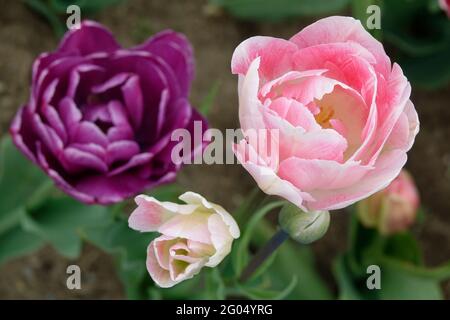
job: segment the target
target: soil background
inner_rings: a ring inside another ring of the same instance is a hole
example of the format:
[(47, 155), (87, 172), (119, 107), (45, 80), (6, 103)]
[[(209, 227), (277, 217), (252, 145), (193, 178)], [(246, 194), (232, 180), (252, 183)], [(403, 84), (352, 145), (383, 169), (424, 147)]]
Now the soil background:
[[(154, 33), (169, 28), (185, 33), (194, 45), (196, 60), (196, 78), (193, 84), (191, 100), (194, 105), (198, 105), (211, 89), (213, 83), (219, 81), (219, 91), (209, 115), (210, 125), (219, 129), (238, 128), (237, 78), (230, 73), (230, 60), (234, 49), (242, 40), (257, 34), (288, 38), (316, 19), (297, 18), (286, 23), (270, 24), (245, 23), (211, 11), (204, 0), (179, 1), (175, 0), (129, 0), (105, 9), (93, 18), (107, 26), (125, 47), (138, 44)], [(433, 266), (450, 259), (450, 86), (436, 91), (423, 91), (413, 86), (412, 100), (417, 109), (421, 123), (421, 130), (409, 155), (407, 167), (413, 174), (420, 190), (422, 201), (428, 212), (425, 222), (416, 232), (424, 252), (426, 264)], [(115, 272), (113, 261), (108, 255), (89, 245), (85, 245), (81, 257), (71, 261), (60, 256), (50, 247), (46, 247), (28, 256), (14, 260), (0, 267), (0, 299), (118, 299), (125, 298), (122, 286)], [(0, 0), (0, 135), (6, 134), (10, 120), (18, 108), (27, 100), (31, 73), (31, 64), (39, 53), (53, 50), (58, 42), (48, 24), (18, 0)], [(221, 204), (231, 212), (255, 184), (244, 169), (237, 165), (194, 165), (185, 167), (177, 179), (184, 189), (202, 193), (210, 200)], [(349, 217), (345, 214), (334, 214), (330, 229), (322, 240), (313, 245), (317, 260), (317, 267), (331, 288), (336, 289), (331, 273), (331, 263), (335, 256), (346, 248), (347, 226)], [(66, 288), (66, 266), (77, 263), (83, 271), (83, 288), (72, 291)], [(446, 297), (450, 298), (450, 281), (443, 284)]]

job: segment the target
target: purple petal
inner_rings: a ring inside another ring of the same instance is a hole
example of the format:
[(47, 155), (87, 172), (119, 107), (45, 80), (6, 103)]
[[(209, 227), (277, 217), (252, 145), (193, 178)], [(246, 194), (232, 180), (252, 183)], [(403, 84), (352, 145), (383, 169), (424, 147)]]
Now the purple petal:
[(34, 133), (32, 133), (29, 125), (26, 125), (24, 132), (23, 127), (23, 117), (25, 112), (27, 112), (27, 107), (25, 106), (19, 109), (12, 122), (9, 130), (12, 138), (12, 140), (19, 150), (20, 150), (32, 161), (36, 163), (38, 161), (29, 146), (25, 141), (25, 138), (29, 140), (33, 137)]
[(42, 96), (42, 100), (40, 106), (42, 107), (46, 107), (51, 101), (55, 94), (56, 88), (57, 87), (59, 83), (59, 79), (54, 79), (45, 89), (43, 92)]
[(124, 98), (126, 107), (128, 111), (129, 116), (134, 127), (137, 128), (140, 126), (142, 120), (143, 112), (143, 97), (140, 85), (139, 76), (131, 76), (122, 87), (122, 91)]
[(85, 143), (94, 143), (104, 147), (108, 146), (108, 139), (104, 133), (94, 124), (86, 121), (83, 121), (69, 128), (70, 138), (72, 142)]
[(85, 177), (75, 184), (76, 189), (85, 194), (88, 194), (95, 197), (95, 203), (108, 204), (118, 202), (132, 196), (146, 188), (149, 183), (147, 180), (141, 179), (135, 175), (131, 174), (121, 174), (123, 175), (112, 176), (94, 175)]
[[(105, 69), (101, 67), (96, 65), (90, 64), (81, 64), (72, 69), (71, 73), (70, 74), (68, 87), (67, 92), (67, 96), (72, 97), (70, 98), (75, 99), (75, 95), (81, 78), (81, 74), (87, 74), (91, 73), (96, 72), (104, 73)], [(92, 79), (92, 74), (90, 74), (90, 79)]]
[(108, 104), (107, 108), (110, 114), (111, 119), (113, 124), (117, 126), (129, 126), (128, 118), (124, 107), (120, 102), (116, 100), (111, 100)]
[(63, 142), (54, 129), (43, 123), (42, 120), (38, 114), (33, 114), (32, 119), (32, 127), (34, 131), (39, 137), (45, 147), (52, 152), (53, 155), (57, 156), (62, 150), (64, 146)]
[(158, 114), (157, 125), (156, 136), (159, 137), (164, 123), (166, 110), (169, 98), (169, 93), (167, 89), (165, 89), (161, 94), (161, 98), (159, 103)]
[(129, 140), (133, 138), (133, 133), (129, 126), (117, 126), (109, 129), (107, 133), (107, 137), (110, 142), (112, 142), (122, 140)]
[(62, 40), (58, 49), (58, 52), (65, 52), (73, 54), (86, 55), (97, 52), (108, 52), (120, 49), (120, 45), (116, 41), (110, 31), (98, 23), (91, 21), (83, 21), (80, 28), (72, 30), (67, 32)]
[(95, 198), (90, 195), (81, 192), (77, 190), (62, 177), (62, 175), (55, 170), (50, 167), (42, 151), (41, 147), (39, 143), (37, 143), (37, 160), (39, 164), (46, 172), (49, 177), (54, 180), (57, 185), (65, 192), (76, 199), (85, 203), (90, 204), (95, 203)]
[(77, 148), (69, 147), (64, 150), (60, 159), (65, 169), (70, 173), (76, 173), (82, 171), (86, 169), (92, 169), (104, 173), (108, 171), (108, 165), (99, 158), (92, 153), (83, 151)]
[(192, 116), (192, 107), (187, 99), (181, 98), (171, 105), (166, 108), (166, 114), (164, 120), (163, 128), (162, 130), (162, 134), (166, 134), (178, 128), (185, 128), (188, 124)]
[(92, 88), (92, 92), (95, 93), (103, 93), (115, 87), (117, 87), (123, 84), (131, 75), (130, 73), (118, 73), (103, 83), (95, 86)]
[(108, 163), (111, 164), (117, 161), (129, 160), (134, 156), (139, 153), (140, 149), (139, 145), (133, 141), (127, 141), (123, 140), (121, 141), (117, 141), (112, 143), (108, 145), (107, 150)]
[[(63, 57), (59, 59), (54, 61), (46, 68), (41, 71), (37, 79), (32, 84), (32, 92), (30, 102), (30, 106), (34, 110), (35, 108), (40, 102), (45, 91), (50, 84), (55, 79), (62, 79), (66, 76), (68, 76), (70, 72), (75, 66), (84, 62), (83, 58), (75, 57)], [(60, 96), (64, 92), (59, 92)]]
[(68, 142), (67, 141), (67, 133), (63, 122), (58, 113), (53, 106), (48, 105), (44, 109), (43, 107), (42, 113), (45, 117), (45, 119), (48, 123), (55, 131), (64, 143)]
[(38, 58), (33, 62), (32, 69), (32, 84), (36, 84), (38, 79), (38, 78), (43, 70), (47, 68), (50, 64), (59, 59), (60, 59), (65, 56), (65, 54), (59, 53), (43, 53), (38, 56)]
[(189, 91), (191, 82), (194, 77), (194, 65), (193, 50), (187, 38), (183, 35), (170, 30), (166, 30), (157, 34), (148, 40), (143, 44), (132, 49), (135, 50), (143, 50), (158, 55), (170, 65), (174, 71), (180, 84), (184, 96), (187, 96)]
[(106, 160), (106, 150), (101, 146), (97, 144), (93, 143), (79, 144), (81, 143), (73, 143), (68, 146), (70, 147), (81, 150), (82, 151), (90, 153), (94, 155), (104, 161)]
[(126, 163), (108, 173), (109, 176), (112, 176), (120, 174), (130, 169), (144, 164), (148, 164), (153, 157), (153, 154), (149, 153), (142, 153), (134, 156)]
[(100, 105), (87, 106), (83, 115), (83, 119), (90, 122), (94, 122), (98, 120), (100, 120), (104, 122), (110, 122), (112, 121), (110, 112), (105, 104), (98, 104)]
[(62, 99), (59, 104), (59, 113), (64, 124), (67, 130), (68, 130), (75, 125), (80, 122), (82, 118), (82, 114), (81, 112), (76, 105), (74, 101), (70, 98), (66, 97), (66, 98)]

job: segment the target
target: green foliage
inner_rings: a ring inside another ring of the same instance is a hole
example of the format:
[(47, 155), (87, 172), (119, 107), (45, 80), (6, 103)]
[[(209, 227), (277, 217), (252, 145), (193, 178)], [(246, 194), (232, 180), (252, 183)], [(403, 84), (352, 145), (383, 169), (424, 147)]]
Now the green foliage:
[(348, 4), (350, 0), (209, 0), (214, 4), (224, 8), (226, 10), (232, 15), (240, 19), (262, 21), (278, 21), (289, 18), (301, 16), (320, 15), (335, 13), (345, 8)]
[(389, 1), (383, 0), (382, 28), (386, 42), (398, 49), (397, 56), (397, 62), (402, 66), (408, 79), (420, 86), (431, 89), (446, 85), (450, 80), (450, 65), (447, 60), (450, 55), (450, 22), (444, 12), (438, 8), (431, 6), (429, 0), (405, 0)]
[[(297, 282), (289, 294), (286, 295), (285, 299), (332, 299), (332, 294), (319, 274), (318, 274), (313, 253), (310, 247), (299, 244), (293, 241), (288, 240), (280, 246), (276, 253), (276, 257), (273, 262), (261, 276), (267, 282), (277, 286), (287, 286), (296, 278)], [(269, 240), (270, 236), (274, 233), (274, 228), (268, 221), (261, 221), (252, 239), (252, 244), (256, 245), (264, 243)]]
[(42, 246), (44, 241), (34, 234), (28, 232), (20, 225), (21, 221), (26, 215), (29, 208), (43, 198), (51, 186), (51, 182), (39, 168), (35, 166), (20, 153), (13, 144), (10, 138), (7, 136), (0, 140), (0, 264), (12, 259), (28, 253)]
[(244, 231), (240, 239), (236, 241), (236, 247), (233, 253), (233, 266), (237, 277), (239, 277), (245, 266), (249, 261), (249, 248), (250, 242), (255, 231), (260, 221), (272, 210), (285, 204), (285, 201), (280, 201), (271, 203), (263, 207), (254, 213), (247, 223)]
[[(440, 282), (450, 278), (450, 263), (437, 268), (428, 268), (423, 265), (420, 249), (415, 239), (410, 233), (406, 232), (387, 237), (383, 237), (374, 230), (363, 227), (357, 220), (355, 213), (352, 217), (348, 252), (338, 258), (335, 263), (334, 269), (339, 288), (339, 298), (344, 299), (442, 299), (442, 294), (440, 288)], [(366, 283), (367, 278), (371, 275), (366, 273), (367, 267), (371, 265), (379, 265), (381, 272), (381, 289), (368, 290)]]
[(87, 206), (67, 197), (61, 198), (54, 198), (47, 200), (44, 204), (29, 210), (22, 220), (22, 225), (25, 230), (38, 236), (50, 243), (61, 254), (72, 259), (78, 257), (81, 251), (82, 243), (80, 236), (80, 232), (86, 227), (92, 227), (105, 225), (111, 217), (106, 207), (96, 206)]
[(80, 7), (82, 20), (87, 15), (91, 15), (103, 9), (108, 6), (119, 3), (122, 0), (24, 0), (25, 3), (34, 11), (46, 19), (52, 28), (56, 36), (61, 37), (67, 29), (65, 23), (68, 16), (66, 12), (68, 6), (72, 5), (76, 5)]
[(1, 264), (9, 260), (29, 253), (41, 247), (45, 243), (42, 239), (35, 235), (27, 232), (23, 230), (20, 226), (15, 226), (1, 233), (0, 234), (0, 243), (1, 247), (0, 252), (0, 264)]
[(378, 29), (367, 29), (367, 22), (368, 18), (374, 13), (367, 13), (368, 7), (372, 5), (376, 5), (380, 7), (381, 11), (381, 16), (383, 12), (383, 7), (382, 9), (383, 4), (382, 0), (352, 0), (351, 5), (352, 14), (354, 18), (359, 19), (368, 32), (372, 34), (377, 40), (382, 41), (382, 30)]
[(215, 81), (212, 86), (207, 95), (205, 96), (200, 105), (199, 110), (204, 116), (208, 116), (209, 113), (214, 104), (214, 102), (219, 91), (220, 86), (220, 82), (219, 81)]
[(35, 197), (44, 189), (48, 186), (49, 181), (45, 174), (37, 167), (31, 164), (29, 160), (24, 157), (22, 153), (17, 150), (9, 137), (5, 137), (0, 142), (0, 233), (16, 224), (22, 215), (30, 199)]

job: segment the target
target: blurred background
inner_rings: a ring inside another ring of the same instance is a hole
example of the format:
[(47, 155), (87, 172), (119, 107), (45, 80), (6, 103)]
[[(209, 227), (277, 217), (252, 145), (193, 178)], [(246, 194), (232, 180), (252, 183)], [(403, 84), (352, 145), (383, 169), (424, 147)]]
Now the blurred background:
[[(217, 92), (208, 116), (211, 126), (222, 130), (238, 127), (237, 77), (230, 73), (230, 60), (234, 49), (240, 42), (253, 35), (265, 35), (283, 38), (288, 38), (319, 18), (335, 14), (352, 15), (364, 14), (366, 1), (357, 1), (361, 7), (348, 1), (298, 1), (214, 0), (136, 0), (106, 1), (91, 1), (99, 5), (81, 10), (82, 19), (95, 19), (110, 29), (124, 47), (132, 46), (143, 41), (154, 33), (169, 28), (185, 33), (194, 46), (196, 62), (196, 76), (191, 93), (192, 104), (198, 106), (212, 90)], [(419, 241), (426, 265), (435, 266), (450, 260), (450, 75), (449, 24), (443, 11), (429, 1), (383, 0), (381, 33), (380, 37), (391, 59), (400, 63), (412, 84), (412, 100), (419, 114), (421, 129), (406, 166), (414, 177), (419, 189), (426, 218), (411, 230)], [(81, 256), (76, 259), (64, 258), (48, 245), (28, 255), (10, 260), (0, 266), (0, 299), (24, 298), (45, 299), (118, 299), (125, 298), (125, 291), (116, 271), (112, 257), (91, 245), (84, 244)], [(65, 12), (47, 8), (48, 1), (22, 1), (0, 0), (0, 98), (0, 136), (5, 135), (14, 113), (27, 100), (33, 60), (42, 52), (51, 51), (57, 46), (59, 38), (65, 27)], [(238, 165), (196, 165), (185, 167), (177, 178), (182, 188), (199, 192), (212, 201), (219, 203), (232, 212), (254, 186), (254, 182), (245, 170)], [(315, 267), (332, 294), (336, 295), (338, 288), (332, 269), (334, 259), (347, 248), (347, 238), (350, 216), (344, 213), (334, 213), (329, 232), (311, 247), (315, 255)], [(81, 290), (68, 290), (66, 286), (66, 266), (77, 263), (83, 271), (83, 286)], [(450, 281), (441, 284), (446, 299), (450, 299)], [(64, 7), (78, 1), (57, 1)], [(427, 8), (428, 16), (424, 13), (423, 6)]]

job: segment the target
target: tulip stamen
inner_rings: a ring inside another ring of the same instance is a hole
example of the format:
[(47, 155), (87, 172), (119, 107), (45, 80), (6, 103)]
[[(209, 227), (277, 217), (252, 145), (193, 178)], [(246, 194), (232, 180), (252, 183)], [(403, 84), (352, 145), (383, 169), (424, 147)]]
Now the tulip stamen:
[(330, 120), (332, 119), (334, 115), (334, 111), (332, 107), (330, 106), (324, 106), (320, 108), (320, 112), (316, 115), (315, 114), (315, 119), (318, 124), (323, 128), (330, 128), (333, 126), (330, 124)]

